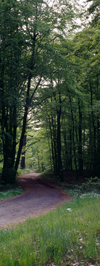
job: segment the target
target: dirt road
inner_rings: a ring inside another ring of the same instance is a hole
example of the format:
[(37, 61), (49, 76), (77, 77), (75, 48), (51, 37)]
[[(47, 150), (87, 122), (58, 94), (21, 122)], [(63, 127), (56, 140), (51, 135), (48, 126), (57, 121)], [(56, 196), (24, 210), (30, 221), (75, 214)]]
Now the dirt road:
[(55, 208), (60, 204), (69, 199), (69, 196), (61, 191), (46, 185), (40, 183), (38, 179), (37, 178), (38, 174), (34, 172), (31, 173), (22, 175), (21, 175), (19, 179), (21, 184), (27, 191), (25, 194), (12, 199), (6, 200), (0, 202), (0, 229), (4, 227), (10, 227), (22, 222), (31, 217), (36, 217), (40, 215), (42, 215)]

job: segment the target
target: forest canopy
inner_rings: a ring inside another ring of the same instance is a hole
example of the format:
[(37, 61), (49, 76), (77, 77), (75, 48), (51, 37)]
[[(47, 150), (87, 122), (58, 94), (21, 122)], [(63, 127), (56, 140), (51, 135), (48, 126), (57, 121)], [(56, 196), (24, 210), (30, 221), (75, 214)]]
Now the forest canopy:
[[(4, 183), (14, 183), (17, 171), (20, 164), (21, 156), (26, 152), (22, 150), (26, 148), (27, 166), (38, 170), (52, 168), (55, 175), (63, 182), (63, 170), (74, 170), (81, 175), (83, 175), (84, 170), (88, 170), (94, 176), (100, 174), (100, 75), (100, 4), (98, 0), (86, 0), (84, 6), (78, 8), (79, 2), (59, 0), (55, 1), (31, 0), (2, 0), (0, 3), (0, 167), (2, 172), (1, 179)], [(23, 147), (23, 141), (26, 137), (27, 145)]]

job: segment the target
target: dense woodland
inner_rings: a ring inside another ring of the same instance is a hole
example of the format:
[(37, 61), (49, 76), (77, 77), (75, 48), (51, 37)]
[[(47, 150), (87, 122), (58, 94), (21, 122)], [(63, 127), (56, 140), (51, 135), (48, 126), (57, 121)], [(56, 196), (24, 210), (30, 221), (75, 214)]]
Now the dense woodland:
[[(63, 182), (63, 170), (75, 170), (77, 175), (83, 175), (84, 170), (89, 170), (92, 176), (100, 176), (100, 0), (84, 1), (83, 7), (79, 5), (78, 1), (60, 0), (53, 1), (45, 0), (2, 0), (0, 3), (0, 165), (2, 172), (1, 180), (6, 183), (14, 182), (23, 150), (26, 149), (27, 167), (44, 170), (52, 167), (55, 175)], [(25, 134), (27, 143), (26, 147), (23, 147), (23, 141)]]

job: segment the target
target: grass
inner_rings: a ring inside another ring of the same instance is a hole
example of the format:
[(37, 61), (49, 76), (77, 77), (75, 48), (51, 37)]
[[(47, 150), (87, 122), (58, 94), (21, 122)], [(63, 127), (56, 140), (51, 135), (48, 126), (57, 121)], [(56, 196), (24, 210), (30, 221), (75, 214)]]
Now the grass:
[(24, 169), (18, 168), (17, 174), (20, 175), (28, 173), (32, 172), (31, 171), (30, 169), (25, 169), (27, 168)]
[(17, 181), (13, 184), (8, 184), (4, 185), (3, 183), (0, 183), (0, 201), (6, 199), (12, 198), (19, 195), (23, 194), (25, 191), (20, 185)]
[(5, 191), (0, 191), (0, 200), (11, 198), (15, 196), (17, 196), (22, 194), (26, 191), (24, 189), (18, 187), (16, 188), (15, 188), (11, 189), (13, 188), (7, 189), (7, 187)]
[(0, 231), (0, 266), (34, 266), (57, 265), (55, 266), (64, 265), (80, 265), (84, 266), (89, 265), (100, 265), (100, 209), (99, 211), (100, 203), (100, 195), (96, 193), (90, 193), (88, 194), (83, 194), (76, 196), (74, 200), (70, 203), (65, 204), (55, 210), (44, 216), (40, 216), (39, 218), (27, 220), (25, 223), (19, 225), (15, 228), (10, 230), (6, 229)]
[[(2, 229), (0, 232), (0, 266), (57, 266), (94, 266), (92, 265), (100, 266), (100, 184), (96, 178), (94, 179), (90, 179), (87, 183), (80, 185), (82, 186), (63, 184), (57, 184), (67, 192), (75, 196), (73, 200), (69, 203), (64, 204), (60, 207), (46, 215), (33, 219), (28, 219), (24, 224), (20, 224), (16, 227), (12, 229)], [(52, 178), (48, 181), (52, 183)]]
[[(7, 184), (7, 185), (2, 184), (4, 183), (0, 183), (0, 200), (11, 198), (15, 196), (17, 196), (22, 194), (26, 191), (25, 190), (21, 188), (19, 184), (16, 182), (14, 182), (16, 183), (12, 185)], [(19, 169), (18, 171), (18, 175), (20, 175), (25, 173), (29, 173), (31, 171), (27, 169)]]

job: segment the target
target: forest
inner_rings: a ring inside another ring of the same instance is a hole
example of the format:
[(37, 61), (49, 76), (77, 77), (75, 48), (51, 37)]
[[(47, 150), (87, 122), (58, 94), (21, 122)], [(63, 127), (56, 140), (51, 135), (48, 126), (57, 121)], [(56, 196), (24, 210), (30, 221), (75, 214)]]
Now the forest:
[(25, 158), (26, 167), (41, 171), (48, 169), (52, 169), (54, 174), (62, 181), (64, 180), (64, 171), (75, 171), (77, 178), (86, 171), (92, 176), (100, 176), (100, 0), (94, 0), (77, 1), (59, 0), (53, 1), (45, 0), (1, 0), (0, 3), (0, 169), (2, 182), (7, 183), (13, 183), (16, 177), (17, 171), (22, 159)]

